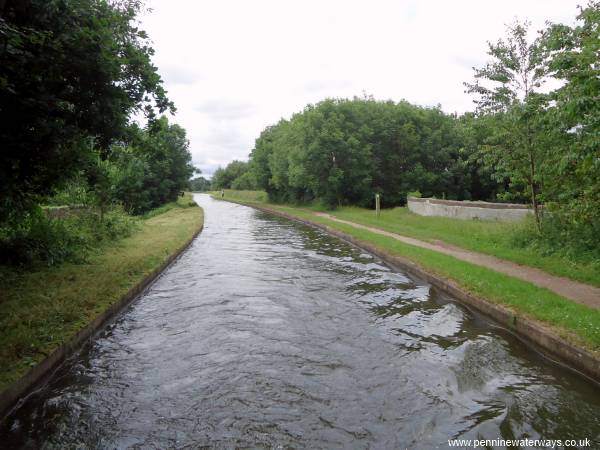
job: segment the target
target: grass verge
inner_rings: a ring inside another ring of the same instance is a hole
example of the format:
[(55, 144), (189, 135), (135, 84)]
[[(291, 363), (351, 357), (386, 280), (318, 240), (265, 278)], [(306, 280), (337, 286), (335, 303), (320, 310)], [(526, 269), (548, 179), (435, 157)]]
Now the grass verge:
[(519, 237), (528, 232), (523, 224), (506, 223), (495, 221), (462, 220), (438, 217), (427, 217), (416, 215), (404, 207), (381, 211), (381, 215), (378, 219), (372, 210), (348, 207), (344, 207), (330, 213), (342, 219), (382, 229), (391, 232), (427, 241), (440, 240), (456, 246), (540, 269), (546, 272), (597, 286), (600, 286), (600, 261), (579, 261), (556, 254), (545, 254), (538, 249), (526, 245), (518, 244)]
[(260, 201), (244, 201), (227, 192), (224, 198), (244, 203), (260, 205), (279, 211), (341, 231), (362, 241), (367, 242), (393, 255), (401, 256), (414, 262), (431, 274), (453, 280), (464, 290), (477, 296), (510, 309), (518, 316), (525, 317), (539, 322), (567, 341), (584, 348), (597, 355), (600, 354), (600, 311), (575, 303), (550, 291), (483, 267), (477, 266), (437, 252), (408, 245), (394, 239), (317, 216), (310, 210), (288, 206), (267, 204)]
[(139, 228), (126, 238), (108, 243), (95, 250), (83, 264), (67, 263), (26, 273), (3, 270), (0, 275), (0, 390), (5, 388), (74, 335), (97, 316), (118, 300), (186, 243), (203, 223), (202, 210), (195, 205), (189, 193), (164, 208), (157, 214), (150, 214), (140, 222)]

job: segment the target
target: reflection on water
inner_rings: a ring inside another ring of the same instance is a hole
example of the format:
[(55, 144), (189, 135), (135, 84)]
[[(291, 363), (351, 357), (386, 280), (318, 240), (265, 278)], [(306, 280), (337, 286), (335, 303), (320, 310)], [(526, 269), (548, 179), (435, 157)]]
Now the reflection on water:
[(600, 439), (600, 393), (597, 387), (566, 371), (549, 364), (509, 335), (469, 312), (428, 285), (388, 269), (378, 259), (318, 231), (236, 205), (214, 201), (204, 195), (196, 197), (205, 210), (205, 230), (188, 251), (142, 297), (80, 355), (60, 370), (54, 381), (5, 421), (0, 429), (0, 443), (8, 448), (245, 448), (446, 448), (449, 438), (495, 439), (499, 438)]

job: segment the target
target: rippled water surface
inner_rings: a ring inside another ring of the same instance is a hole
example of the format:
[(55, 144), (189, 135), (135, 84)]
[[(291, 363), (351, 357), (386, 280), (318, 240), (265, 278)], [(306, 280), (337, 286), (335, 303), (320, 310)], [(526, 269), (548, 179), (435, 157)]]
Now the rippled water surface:
[(597, 386), (544, 360), (503, 330), (474, 315), (427, 284), (390, 270), (374, 257), (318, 231), (238, 205), (213, 200), (203, 194), (196, 199), (205, 210), (205, 229), (191, 247), (159, 280), (89, 347), (62, 368), (51, 384), (30, 399), (0, 427), (0, 446), (7, 448), (187, 448), (446, 448), (449, 438), (499, 438), (592, 439), (600, 446), (600, 393)]

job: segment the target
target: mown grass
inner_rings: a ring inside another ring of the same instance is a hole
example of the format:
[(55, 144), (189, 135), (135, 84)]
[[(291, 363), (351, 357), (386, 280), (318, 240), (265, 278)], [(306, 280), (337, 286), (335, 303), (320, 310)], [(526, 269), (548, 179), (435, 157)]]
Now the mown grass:
[[(311, 210), (281, 205), (268, 205), (268, 207), (310, 221), (323, 224), (353, 236), (358, 239), (372, 244), (393, 255), (401, 256), (414, 262), (430, 273), (453, 280), (465, 290), (487, 300), (507, 307), (519, 316), (536, 320), (552, 330), (565, 339), (596, 354), (600, 352), (600, 311), (575, 303), (550, 291), (483, 267), (477, 266), (437, 252), (408, 245), (391, 238), (317, 216)], [(229, 199), (243, 201), (233, 195), (230, 194)], [(348, 216), (339, 216), (351, 220)], [(248, 204), (261, 203), (257, 201)]]
[(161, 213), (151, 214), (140, 222), (139, 228), (126, 238), (103, 245), (94, 251), (84, 263), (66, 263), (56, 267), (41, 268), (33, 272), (21, 273), (13, 269), (3, 269), (0, 273), (0, 390), (23, 375), (27, 370), (73, 336), (82, 328), (124, 295), (190, 239), (203, 223), (202, 210), (195, 205), (189, 193), (177, 201), (161, 209)]
[(494, 221), (463, 220), (438, 217), (425, 217), (414, 214), (404, 207), (382, 210), (379, 219), (372, 210), (345, 207), (331, 212), (331, 214), (342, 219), (382, 229), (388, 231), (428, 241), (440, 240), (459, 247), (491, 255), (525, 265), (538, 268), (549, 273), (600, 286), (600, 261), (578, 261), (556, 254), (544, 254), (537, 249), (530, 246), (519, 244), (519, 236), (531, 232), (526, 229), (527, 224), (506, 223)]
[(219, 199), (229, 199), (237, 201), (245, 202), (260, 203), (268, 203), (268, 198), (267, 193), (263, 191), (237, 190), (225, 189), (223, 198), (221, 195), (221, 191), (212, 191), (208, 192), (212, 197)]
[[(354, 207), (344, 207), (326, 212), (338, 218), (430, 242), (438, 240), (466, 249), (494, 256), (528, 266), (535, 267), (552, 274), (595, 285), (600, 287), (600, 261), (580, 261), (557, 254), (543, 254), (539, 249), (524, 245), (520, 241), (519, 237), (528, 232), (525, 224), (506, 223), (495, 221), (465, 220), (437, 217), (425, 217), (414, 214), (404, 207), (382, 210), (378, 219), (373, 210)], [(226, 190), (225, 199), (255, 203), (269, 203), (265, 192), (259, 191), (240, 191)], [(319, 211), (323, 209), (317, 206), (303, 208), (312, 211)]]
[(197, 206), (194, 201), (191, 193), (185, 193), (184, 195), (179, 197), (175, 202), (171, 202), (149, 211), (142, 216), (145, 220), (146, 219), (157, 216), (165, 213), (175, 208), (180, 208), (195, 207)]

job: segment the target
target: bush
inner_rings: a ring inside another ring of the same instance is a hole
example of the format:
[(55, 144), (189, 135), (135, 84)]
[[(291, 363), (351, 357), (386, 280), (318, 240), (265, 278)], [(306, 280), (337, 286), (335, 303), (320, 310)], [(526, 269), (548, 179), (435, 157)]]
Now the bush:
[(43, 264), (49, 266), (56, 265), (66, 261), (81, 261), (85, 259), (91, 250), (104, 242), (114, 240), (129, 235), (136, 224), (136, 220), (126, 214), (122, 208), (114, 208), (107, 212), (101, 221), (98, 214), (91, 210), (85, 210), (65, 218), (57, 219), (48, 218), (42, 209), (38, 207), (25, 215), (19, 223), (8, 224), (0, 229), (0, 265), (28, 266)]
[(82, 205), (91, 205), (93, 202), (93, 194), (89, 189), (87, 182), (82, 175), (78, 175), (64, 184), (61, 189), (57, 190), (53, 195), (44, 198), (44, 203), (48, 206)]
[(600, 221), (586, 220), (587, 216), (584, 211), (578, 211), (578, 215), (573, 209), (561, 208), (549, 208), (545, 211), (540, 231), (538, 230), (533, 219), (528, 220), (524, 225), (515, 229), (512, 236), (513, 246), (522, 248), (529, 247), (542, 255), (556, 255), (563, 256), (570, 260), (588, 263), (597, 263), (600, 267)]

